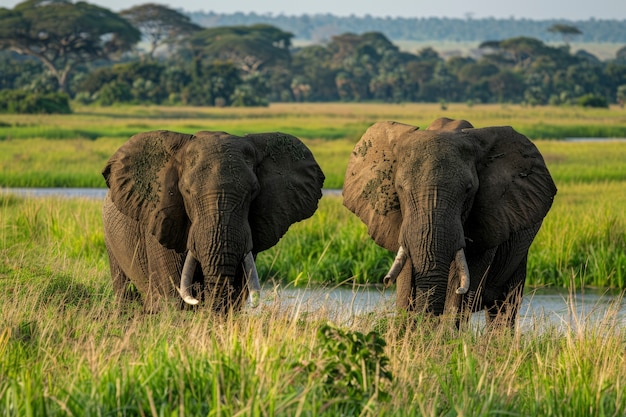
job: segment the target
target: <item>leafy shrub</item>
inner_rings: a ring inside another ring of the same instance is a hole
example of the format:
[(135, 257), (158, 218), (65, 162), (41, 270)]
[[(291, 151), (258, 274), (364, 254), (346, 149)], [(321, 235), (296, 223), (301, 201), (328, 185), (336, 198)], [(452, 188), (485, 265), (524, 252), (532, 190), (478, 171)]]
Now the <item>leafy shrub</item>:
[(39, 93), (20, 90), (0, 90), (0, 113), (46, 114), (68, 114), (72, 112), (69, 104), (69, 98), (66, 94), (57, 92), (51, 93)]
[(130, 102), (133, 98), (130, 87), (125, 83), (117, 81), (113, 81), (106, 84), (101, 88), (97, 94), (98, 98), (98, 103), (104, 106), (109, 106), (118, 103), (123, 103)]
[(604, 108), (608, 108), (608, 103), (605, 97), (599, 95), (593, 94), (588, 94), (581, 96), (578, 100), (578, 104), (583, 107)]
[(338, 409), (346, 413), (358, 415), (371, 399), (382, 401), (388, 401), (390, 397), (384, 386), (392, 381), (392, 373), (387, 368), (390, 359), (384, 353), (385, 342), (375, 330), (365, 334), (360, 332), (340, 329), (332, 324), (328, 323), (321, 326), (318, 331), (318, 343), (314, 361), (307, 363), (305, 367), (312, 379), (323, 379), (325, 394), (336, 402)]

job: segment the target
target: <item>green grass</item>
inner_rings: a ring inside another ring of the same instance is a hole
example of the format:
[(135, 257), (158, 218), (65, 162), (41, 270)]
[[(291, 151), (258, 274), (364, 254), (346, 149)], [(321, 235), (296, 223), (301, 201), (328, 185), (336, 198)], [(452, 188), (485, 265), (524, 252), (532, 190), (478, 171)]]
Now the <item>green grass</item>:
[(393, 314), (393, 307), (382, 306), (373, 313), (349, 317), (337, 324), (339, 332), (321, 337), (333, 312), (322, 309), (306, 312), (303, 305), (280, 306), (279, 300), (225, 318), (206, 311), (189, 312), (172, 309), (151, 316), (132, 309), (120, 313), (113, 301), (97, 217), (99, 203), (86, 200), (26, 200), (3, 196), (0, 237), (0, 414), (10, 416), (120, 415), (124, 416), (195, 415), (427, 415), (623, 415), (626, 411), (626, 333), (612, 308), (598, 323), (585, 316), (577, 316), (575, 325), (556, 327), (536, 317), (529, 328), (541, 329), (499, 333), (475, 327), (459, 332), (449, 323), (414, 322)]
[[(477, 127), (496, 125), (511, 125), (534, 140), (574, 137), (626, 137), (626, 113), (617, 107), (607, 110), (553, 107), (531, 108), (516, 106), (470, 106), (452, 103), (444, 113), (437, 104), (325, 104), (274, 104), (268, 108), (234, 109), (179, 107), (123, 107), (117, 108), (79, 107), (73, 115), (55, 116), (3, 115), (0, 124), (0, 187), (105, 187), (100, 173), (110, 155), (133, 134), (148, 130), (166, 129), (190, 133), (202, 130), (222, 130), (237, 134), (266, 131), (283, 131), (301, 137), (311, 149), (326, 175), (325, 188), (341, 188), (349, 155), (354, 144), (371, 124), (381, 120), (393, 120), (425, 127), (437, 117), (466, 118)], [(569, 181), (622, 180), (626, 178), (626, 164), (622, 163), (626, 152), (624, 143), (602, 144), (571, 143), (567, 146), (544, 144), (547, 160), (558, 182)]]

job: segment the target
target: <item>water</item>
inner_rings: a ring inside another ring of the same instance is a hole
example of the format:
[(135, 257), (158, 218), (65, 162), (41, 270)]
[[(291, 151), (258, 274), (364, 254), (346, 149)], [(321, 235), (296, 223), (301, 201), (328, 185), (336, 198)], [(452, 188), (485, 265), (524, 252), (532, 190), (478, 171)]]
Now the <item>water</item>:
[[(57, 197), (80, 198), (103, 199), (109, 189), (103, 188), (5, 188), (0, 190), (0, 192), (10, 193), (26, 197)], [(341, 190), (333, 189), (323, 189), (323, 195), (336, 196), (341, 195)]]
[(2, 188), (0, 192), (3, 192), (25, 197), (56, 197), (79, 198), (103, 199), (108, 189), (104, 188)]
[[(564, 329), (575, 329), (590, 325), (594, 326), (617, 322), (620, 325), (626, 325), (626, 303), (618, 293), (599, 290), (584, 290), (572, 292), (560, 289), (526, 290), (521, 306), (518, 323), (521, 329), (533, 330), (538, 326), (552, 326)], [(378, 314), (382, 317), (395, 312), (395, 288), (388, 289), (364, 287), (354, 289), (342, 287), (343, 288), (263, 289), (262, 298), (267, 305), (276, 303), (295, 314), (323, 311), (331, 318), (340, 322), (349, 320), (356, 315), (371, 313)], [(484, 312), (476, 312), (472, 318), (472, 322), (478, 325), (484, 324)]]
[[(626, 325), (626, 303), (619, 294), (602, 291), (589, 290), (569, 292), (565, 290), (549, 290), (544, 289), (526, 291), (520, 311), (519, 325), (522, 329), (534, 327), (539, 322), (565, 328), (577, 328), (582, 325), (599, 325), (605, 322), (608, 316), (622, 325)], [(368, 313), (391, 314), (395, 308), (395, 289), (349, 288), (265, 288), (262, 295), (266, 304), (278, 302), (280, 306), (295, 313), (311, 312), (323, 310), (332, 318), (338, 321), (350, 319), (356, 315)], [(103, 199), (107, 189), (74, 188), (13, 188), (0, 190), (6, 192), (28, 197), (43, 197), (54, 196), (58, 197)], [(342, 190), (324, 190), (324, 195), (340, 195)], [(479, 312), (474, 315), (473, 320), (479, 323), (485, 315)]]

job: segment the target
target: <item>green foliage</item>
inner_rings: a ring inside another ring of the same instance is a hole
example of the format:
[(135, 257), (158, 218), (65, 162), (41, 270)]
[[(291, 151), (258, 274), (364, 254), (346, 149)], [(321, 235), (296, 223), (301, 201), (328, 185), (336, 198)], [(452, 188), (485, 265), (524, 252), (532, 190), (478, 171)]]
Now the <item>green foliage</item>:
[(578, 104), (583, 107), (606, 108), (608, 108), (608, 103), (605, 97), (593, 94), (586, 94), (578, 99)]
[(331, 402), (330, 409), (338, 411), (345, 415), (354, 415), (362, 413), (365, 407), (371, 407), (371, 401), (384, 402), (389, 401), (391, 393), (387, 391), (391, 386), (393, 379), (392, 372), (388, 369), (389, 360), (384, 351), (386, 344), (385, 340), (374, 330), (366, 334), (356, 331), (352, 331), (340, 328), (330, 323), (322, 324), (317, 333), (317, 346), (313, 353), (314, 359), (303, 364), (309, 375), (309, 379), (322, 379), (325, 395)]
[(150, 45), (147, 56), (153, 58), (156, 50), (161, 46), (174, 43), (194, 32), (203, 29), (191, 21), (189, 17), (170, 8), (162, 5), (151, 3), (147, 3), (131, 7), (131, 8), (121, 11), (120, 15), (128, 20), (141, 30)]
[(0, 8), (0, 48), (13, 50), (26, 55), (31, 55), (42, 61), (58, 80), (59, 87), (62, 91), (66, 91), (68, 76), (78, 65), (105, 57), (110, 57), (128, 50), (140, 40), (140, 32), (126, 20), (107, 9), (84, 2), (57, 1), (43, 2), (39, 0), (27, 0), (18, 4), (11, 10)]
[(69, 98), (65, 93), (46, 93), (42, 94), (20, 90), (0, 90), (0, 113), (40, 114), (67, 114), (71, 113)]
[[(480, 47), (486, 52), (478, 58), (456, 56), (447, 60), (430, 46), (414, 53), (402, 50), (383, 33), (367, 31), (357, 35), (352, 31), (332, 36), (328, 43), (307, 45), (291, 50), (292, 33), (267, 24), (214, 26), (202, 30), (176, 11), (152, 3), (126, 10), (122, 14), (140, 26), (150, 39), (149, 56), (167, 41), (169, 48), (156, 62), (130, 57), (131, 63), (119, 68), (109, 67), (110, 63), (98, 62), (98, 68), (91, 68), (89, 52), (72, 58), (71, 47), (53, 58), (56, 62), (43, 61), (51, 74), (41, 73), (37, 87), (9, 73), (8, 80), (22, 88), (51, 87), (52, 83), (45, 81), (49, 75), (56, 77), (56, 84), (83, 103), (140, 103), (224, 106), (264, 106), (270, 101), (340, 101), (427, 102), (523, 103), (529, 106), (574, 104), (579, 100), (592, 105), (588, 95), (604, 97), (608, 104), (618, 99), (617, 90), (626, 73), (626, 65), (619, 59), (605, 63), (583, 49), (571, 54), (568, 46), (551, 46), (539, 37), (518, 36), (495, 41), (483, 41)], [(29, 21), (18, 11), (9, 11), (5, 17), (8, 22), (26, 27)], [(65, 2), (58, 2), (57, 16), (64, 7), (74, 13), (92, 13), (83, 6), (70, 9)], [(574, 34), (569, 25), (555, 24), (550, 30), (569, 36)], [(119, 44), (88, 46), (94, 48), (122, 49), (128, 46), (127, 39)], [(80, 64), (81, 73), (71, 77)], [(6, 47), (22, 50), (7, 42)]]

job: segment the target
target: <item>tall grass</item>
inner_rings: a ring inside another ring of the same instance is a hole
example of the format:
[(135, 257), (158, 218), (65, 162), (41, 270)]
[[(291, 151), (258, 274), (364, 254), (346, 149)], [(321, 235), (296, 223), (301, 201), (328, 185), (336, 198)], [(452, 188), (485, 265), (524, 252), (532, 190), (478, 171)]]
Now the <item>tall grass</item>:
[[(202, 310), (193, 312), (168, 309), (150, 316), (135, 308), (120, 311), (113, 299), (100, 219), (101, 201), (51, 198), (27, 199), (0, 193), (0, 414), (8, 416), (107, 415), (133, 416), (186, 415), (427, 415), (622, 415), (626, 414), (626, 334), (616, 304), (600, 319), (578, 314), (573, 325), (556, 325), (534, 316), (529, 325), (513, 333), (492, 331), (473, 324), (460, 331), (445, 321), (438, 324), (397, 315), (391, 305), (381, 305), (370, 313), (355, 315), (345, 305), (345, 311), (331, 311), (298, 303), (285, 303), (280, 288), (259, 307), (223, 318)], [(613, 255), (624, 250), (623, 182), (607, 181), (594, 184), (572, 182), (561, 185), (556, 202), (531, 250), (529, 278), (534, 285), (539, 272), (582, 284), (595, 277), (618, 277)], [(374, 282), (385, 272), (392, 258), (368, 239), (364, 226), (342, 206), (340, 197), (324, 196), (314, 217), (294, 225), (276, 247), (259, 255), (259, 270), (264, 281), (307, 283), (308, 279)], [(598, 251), (601, 268), (575, 259), (604, 244), (615, 248), (613, 253)], [(330, 340), (320, 337), (329, 320), (342, 330)]]
[[(367, 315), (345, 315), (336, 325), (342, 330), (329, 341), (320, 337), (320, 331), (336, 313), (295, 304), (265, 303), (260, 308), (225, 317), (201, 310), (194, 312), (171, 309), (149, 316), (133, 309), (121, 313), (114, 303), (101, 255), (94, 260), (89, 250), (66, 257), (66, 249), (76, 244), (42, 244), (46, 231), (31, 245), (27, 241), (42, 218), (30, 211), (27, 223), (8, 230), (3, 223), (1, 254), (3, 270), (0, 276), (0, 414), (7, 416), (116, 415), (126, 416), (245, 415), (427, 415), (623, 415), (626, 411), (626, 357), (626, 332), (612, 309), (598, 323), (579, 315), (576, 327), (556, 327), (534, 317), (533, 331), (499, 332), (473, 327), (458, 332), (451, 324), (412, 321), (382, 307)], [(370, 335), (366, 350), (351, 350), (358, 347), (366, 334)], [(81, 202), (74, 210), (94, 206), (92, 202)], [(34, 204), (5, 201), (5, 205)], [(60, 201), (49, 201), (48, 205), (59, 207)], [(81, 221), (67, 228), (73, 232)], [(383, 350), (376, 355), (373, 346)], [(24, 259), (14, 259), (21, 252)], [(53, 207), (48, 220), (56, 213)]]

